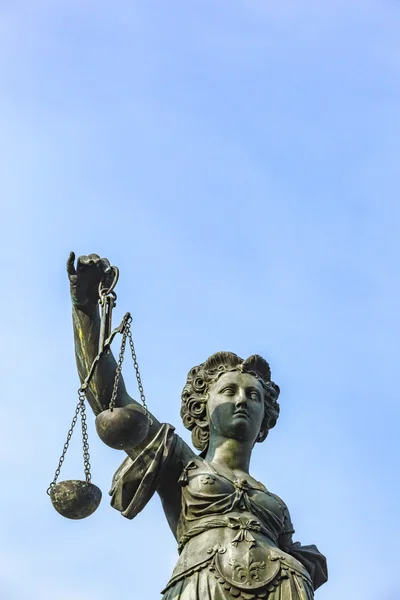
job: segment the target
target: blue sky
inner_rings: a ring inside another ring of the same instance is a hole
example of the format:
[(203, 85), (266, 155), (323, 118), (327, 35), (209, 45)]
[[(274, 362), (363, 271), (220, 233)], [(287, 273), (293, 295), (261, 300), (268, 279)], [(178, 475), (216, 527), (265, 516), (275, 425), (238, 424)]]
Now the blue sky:
[[(102, 446), (89, 422), (93, 479), (103, 490), (104, 500), (92, 518), (79, 522), (63, 520), (52, 508), (46, 494), (78, 398), (65, 261), (70, 251), (105, 255), (121, 270), (116, 320), (128, 309), (134, 314), (134, 334), (148, 403), (158, 418), (173, 423), (186, 441), (190, 438), (179, 422), (180, 394), (188, 370), (217, 350), (229, 349), (243, 356), (258, 352), (270, 361), (274, 380), (281, 386), (281, 418), (264, 445), (256, 447), (251, 472), (289, 504), (298, 540), (316, 544), (327, 555), (331, 580), (316, 593), (319, 600), (398, 600), (399, 408), (398, 398), (399, 278), (400, 26), (400, 5), (393, 1), (319, 1), (144, 2), (73, 0), (22, 2), (15, 0), (0, 5), (0, 168), (2, 285), (2, 434), (0, 443), (4, 490), (0, 500), (0, 587), (3, 600), (92, 600), (158, 598), (176, 561), (176, 546), (156, 497), (132, 523), (108, 506), (107, 491), (122, 454)], [(81, 477), (79, 435), (75, 436), (62, 476)], [(125, 375), (131, 393), (137, 396), (133, 369), (126, 362)]]

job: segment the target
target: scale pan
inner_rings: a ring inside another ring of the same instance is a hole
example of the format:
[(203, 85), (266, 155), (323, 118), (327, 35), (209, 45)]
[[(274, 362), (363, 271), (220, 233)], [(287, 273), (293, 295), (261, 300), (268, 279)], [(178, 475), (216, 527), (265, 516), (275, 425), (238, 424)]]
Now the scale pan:
[(150, 421), (147, 415), (140, 406), (134, 404), (130, 404), (119, 408), (107, 409), (98, 414), (96, 418), (95, 424), (98, 435), (103, 442), (112, 448), (117, 449), (126, 449), (130, 447), (135, 447), (142, 443), (148, 434)]
[(50, 494), (51, 502), (58, 513), (67, 518), (72, 519), (80, 519), (88, 517), (96, 510), (100, 503), (102, 495), (101, 490), (94, 484), (79, 480), (66, 480), (54, 485), (51, 489)]

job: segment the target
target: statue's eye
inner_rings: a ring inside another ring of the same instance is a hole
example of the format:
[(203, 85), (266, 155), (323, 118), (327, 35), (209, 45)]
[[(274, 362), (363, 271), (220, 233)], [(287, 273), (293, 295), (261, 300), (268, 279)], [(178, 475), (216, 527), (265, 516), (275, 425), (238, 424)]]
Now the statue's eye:
[(250, 398), (255, 401), (259, 401), (260, 399), (260, 395), (258, 391), (254, 390), (253, 389), (250, 393)]
[(222, 393), (225, 395), (232, 396), (235, 394), (235, 391), (233, 387), (229, 386), (222, 389), (221, 392)]

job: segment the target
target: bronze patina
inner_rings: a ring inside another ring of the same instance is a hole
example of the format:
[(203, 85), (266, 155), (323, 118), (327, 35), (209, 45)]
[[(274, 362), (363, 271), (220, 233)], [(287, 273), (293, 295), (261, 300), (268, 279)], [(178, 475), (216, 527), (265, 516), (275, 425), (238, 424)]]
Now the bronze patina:
[[(179, 560), (163, 592), (163, 600), (251, 600), (261, 598), (268, 600), (312, 600), (315, 590), (327, 580), (326, 560), (315, 545), (304, 546), (292, 539), (294, 531), (287, 505), (248, 473), (254, 443), (264, 441), (279, 417), (279, 388), (271, 379), (270, 366), (261, 356), (254, 355), (244, 360), (232, 352), (218, 352), (190, 370), (182, 393), (181, 416), (185, 427), (191, 431), (193, 444), (200, 454), (194, 452), (175, 432), (171, 425), (160, 422), (128, 394), (119, 366), (108, 347), (99, 359), (85, 391), (86, 397), (95, 415), (103, 415), (97, 428), (106, 432), (112, 430), (112, 446), (124, 448), (127, 456), (114, 475), (111, 492), (111, 505), (129, 519), (133, 519), (145, 506), (155, 492), (159, 493), (167, 520), (178, 545)], [(71, 290), (76, 359), (80, 380), (84, 382), (99, 352), (104, 322), (99, 312), (99, 290), (111, 288), (116, 274), (108, 260), (95, 254), (79, 257), (75, 268), (75, 255), (71, 253), (67, 265)], [(110, 427), (106, 410), (128, 408), (116, 424)], [(143, 394), (139, 375), (139, 391)]]

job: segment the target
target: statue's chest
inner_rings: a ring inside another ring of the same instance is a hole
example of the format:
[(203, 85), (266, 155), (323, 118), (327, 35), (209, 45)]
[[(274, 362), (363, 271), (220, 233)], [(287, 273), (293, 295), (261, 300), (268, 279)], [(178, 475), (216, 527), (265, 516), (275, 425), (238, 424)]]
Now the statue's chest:
[(257, 507), (258, 509), (265, 510), (276, 515), (277, 519), (282, 519), (282, 511), (275, 497), (259, 484), (259, 487), (255, 487), (248, 481), (242, 478), (230, 479), (226, 476), (220, 474), (214, 470), (207, 468), (202, 468), (194, 463), (186, 468), (186, 474), (185, 483), (187, 487), (186, 492), (193, 496), (214, 502), (219, 498), (231, 498), (235, 503), (237, 508), (242, 508), (242, 510), (249, 510), (249, 506)]

